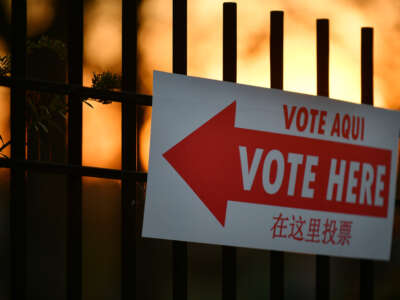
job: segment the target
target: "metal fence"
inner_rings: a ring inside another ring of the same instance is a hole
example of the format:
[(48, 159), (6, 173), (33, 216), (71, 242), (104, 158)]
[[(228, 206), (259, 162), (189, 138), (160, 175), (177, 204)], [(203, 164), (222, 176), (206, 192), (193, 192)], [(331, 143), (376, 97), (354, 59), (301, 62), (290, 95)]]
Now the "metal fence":
[[(122, 181), (121, 192), (122, 196), (121, 295), (124, 300), (136, 298), (136, 243), (134, 238), (136, 230), (136, 210), (131, 204), (136, 195), (136, 182), (145, 182), (148, 174), (137, 172), (137, 124), (136, 113), (137, 105), (151, 105), (151, 96), (136, 94), (137, 70), (137, 2), (132, 0), (122, 0), (122, 92), (116, 92), (82, 87), (83, 35), (83, 0), (68, 1), (68, 84), (26, 79), (26, 37), (27, 13), (26, 0), (13, 0), (12, 5), (12, 77), (0, 77), (0, 85), (11, 87), (11, 134), (12, 144), (10, 160), (0, 160), (0, 167), (11, 168), (11, 209), (10, 213), (11, 225), (11, 299), (26, 299), (26, 170), (32, 170), (44, 172), (68, 174), (67, 299), (78, 300), (82, 298), (82, 176), (117, 179)], [(25, 133), (26, 129), (25, 108), (25, 90), (34, 90), (68, 95), (68, 163), (64, 164), (39, 161), (30, 161), (26, 159)], [(88, 167), (82, 166), (82, 97), (87, 97), (122, 102), (122, 170)], [(237, 16), (235, 3), (223, 3), (223, 80), (235, 82), (237, 66)], [(187, 1), (173, 0), (173, 73), (187, 74)], [(270, 27), (270, 56), (271, 88), (283, 89), (283, 37), (284, 15), (282, 11), (272, 11)], [(323, 96), (329, 96), (329, 20), (319, 19), (316, 24), (317, 34), (317, 94)], [(173, 300), (187, 299), (188, 291), (188, 275), (187, 244), (183, 242), (172, 242), (173, 272)], [(362, 71), (362, 103), (373, 105), (373, 30), (369, 28), (362, 28), (362, 49), (361, 53)], [(236, 300), (236, 249), (232, 247), (223, 247), (222, 256), (222, 299)], [(272, 251), (270, 257), (270, 290), (270, 299), (284, 299), (284, 256), (282, 252)], [(330, 257), (316, 256), (316, 298), (325, 300), (330, 298)], [(374, 286), (373, 277), (373, 263), (369, 261), (360, 261), (360, 299), (372, 299)]]

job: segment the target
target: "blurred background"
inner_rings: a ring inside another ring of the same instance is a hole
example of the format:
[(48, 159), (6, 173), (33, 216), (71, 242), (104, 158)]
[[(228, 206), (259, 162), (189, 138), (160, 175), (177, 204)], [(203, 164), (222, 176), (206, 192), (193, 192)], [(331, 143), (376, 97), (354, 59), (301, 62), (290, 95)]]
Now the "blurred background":
[[(285, 13), (284, 48), (284, 90), (316, 95), (316, 18), (330, 19), (330, 97), (360, 104), (361, 78), (361, 26), (374, 27), (374, 97), (376, 106), (391, 109), (400, 109), (400, 86), (396, 83), (400, 75), (400, 4), (399, 0), (305, 0), (301, 1), (283, 0), (238, 0), (238, 82), (269, 88), (269, 11), (282, 9)], [(66, 188), (64, 176), (47, 176), (34, 174), (30, 177), (28, 207), (28, 285), (29, 299), (65, 299), (65, 226)], [(120, 181), (84, 178), (83, 201), (83, 261), (84, 299), (116, 299), (120, 294)], [(84, 0), (84, 85), (90, 86), (93, 72), (121, 72), (121, 0)], [(172, 72), (172, 1), (160, 0), (141, 0), (140, 5), (138, 31), (138, 93), (152, 94), (152, 71), (157, 70)], [(222, 0), (188, 0), (188, 75), (222, 80)], [(115, 103), (105, 105), (92, 101), (93, 108), (83, 104), (83, 165), (121, 169), (121, 104)], [(172, 294), (171, 277), (171, 242), (140, 238), (142, 202), (138, 204), (137, 237), (137, 287), (139, 299), (170, 299)], [(220, 299), (221, 251), (217, 246), (189, 244), (189, 299)], [(268, 299), (269, 258), (268, 251), (238, 249), (238, 299)], [(66, 0), (28, 0), (28, 39), (37, 40), (44, 35), (63, 41), (67, 39)], [(286, 299), (311, 299), (314, 295), (315, 261), (312, 255), (286, 254), (285, 275)], [(9, 273), (9, 217), (8, 170), (0, 168), (0, 299), (9, 299), (8, 281)], [(357, 299), (359, 282), (358, 262), (347, 259), (332, 258), (332, 299)], [(400, 288), (395, 282), (400, 275), (399, 240), (394, 239), (392, 261), (388, 263), (376, 262), (376, 299), (400, 299)], [(142, 107), (139, 110), (139, 170), (147, 171), (151, 109)], [(10, 20), (11, 0), (0, 0), (0, 56), (10, 52)], [(5, 140), (9, 140), (9, 88), (0, 87), (0, 133)]]

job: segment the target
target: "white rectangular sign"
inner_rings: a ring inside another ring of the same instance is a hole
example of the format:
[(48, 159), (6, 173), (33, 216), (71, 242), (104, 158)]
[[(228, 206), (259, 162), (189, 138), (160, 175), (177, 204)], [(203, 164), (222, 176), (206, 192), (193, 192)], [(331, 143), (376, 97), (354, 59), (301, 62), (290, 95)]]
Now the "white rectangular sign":
[(395, 198), (400, 112), (392, 111), (320, 97), (159, 72), (154, 72), (154, 78), (150, 157), (143, 229), (143, 236), (148, 237), (284, 251), (385, 260), (390, 258)]

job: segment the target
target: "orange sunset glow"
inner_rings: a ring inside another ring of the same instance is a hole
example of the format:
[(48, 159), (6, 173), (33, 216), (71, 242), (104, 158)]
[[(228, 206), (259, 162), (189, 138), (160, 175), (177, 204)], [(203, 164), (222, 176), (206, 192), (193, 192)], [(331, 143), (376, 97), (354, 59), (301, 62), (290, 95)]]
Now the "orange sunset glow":
[[(374, 88), (375, 106), (395, 109), (400, 107), (400, 102), (396, 101), (400, 94), (400, 88), (396, 86), (397, 67), (400, 63), (400, 59), (394, 55), (400, 47), (400, 42), (392, 36), (400, 31), (398, 24), (398, 2), (394, 1), (320, 1), (302, 1), (256, 0), (246, 1), (237, 1), (238, 59), (238, 72), (237, 79), (239, 83), (265, 87), (269, 87), (269, 14), (271, 10), (283, 10), (285, 14), (284, 25), (284, 90), (312, 94), (316, 94), (316, 18), (326, 18), (330, 19), (330, 97), (343, 100), (359, 103), (361, 95), (361, 56), (361, 27), (365, 26), (374, 27), (374, 65), (375, 69)], [(188, 75), (222, 80), (222, 23), (223, 1), (207, 0), (188, 0)], [(143, 2), (140, 13), (141, 27), (139, 34), (139, 44), (141, 56), (140, 73), (142, 80), (142, 91), (150, 94), (152, 90), (152, 70), (172, 71), (172, 1), (149, 0)], [(143, 145), (140, 157), (146, 167), (148, 149)]]
[[(396, 0), (381, 1), (375, 0), (334, 1), (330, 0), (311, 1), (263, 0), (237, 0), (238, 22), (238, 83), (269, 87), (269, 14), (271, 10), (284, 10), (284, 90), (312, 94), (316, 94), (316, 18), (326, 18), (330, 19), (330, 97), (360, 103), (360, 61), (361, 27), (365, 26), (374, 27), (374, 78), (375, 106), (396, 109), (400, 109), (400, 87), (396, 80), (400, 71), (400, 58), (396, 55), (400, 49), (400, 41), (396, 37), (400, 31), (399, 19), (400, 3)], [(121, 73), (121, 0), (96, 0), (85, 6), (84, 37), (84, 84), (90, 86), (92, 72), (110, 71)], [(223, 0), (188, 0), (188, 75), (222, 80), (222, 20)], [(152, 71), (157, 70), (172, 72), (172, 1), (158, 0), (142, 0), (139, 13), (139, 35), (138, 39), (140, 84), (138, 92), (148, 94), (152, 93)], [(94, 103), (94, 110), (84, 105), (83, 149), (83, 164), (88, 165), (113, 168), (121, 168), (121, 105), (116, 103), (107, 105)], [(28, 1), (28, 20), (31, 34), (44, 31), (46, 26), (52, 19), (52, 5), (56, 0)], [(146, 121), (140, 127), (140, 165), (147, 171), (147, 165), (150, 129), (151, 109), (145, 111)], [(9, 117), (5, 112), (0, 115), (0, 132), (6, 132)], [(0, 111), (8, 112), (9, 103), (3, 100), (0, 104)], [(0, 52), (7, 51), (0, 41)]]

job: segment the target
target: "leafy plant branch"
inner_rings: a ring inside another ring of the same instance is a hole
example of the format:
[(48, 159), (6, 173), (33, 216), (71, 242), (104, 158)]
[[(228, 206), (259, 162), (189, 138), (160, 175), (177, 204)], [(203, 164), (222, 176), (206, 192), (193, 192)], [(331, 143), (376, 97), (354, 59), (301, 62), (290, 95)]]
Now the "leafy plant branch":
[(11, 140), (5, 143), (1, 135), (0, 136), (0, 141), (2, 144), (0, 147), (0, 157), (2, 157), (6, 159), (10, 158), (5, 154), (3, 153), (4, 149), (5, 149), (9, 146), (11, 145)]
[[(44, 93), (33, 91), (27, 91), (26, 95), (27, 111), (27, 124), (28, 132), (41, 132), (48, 133), (51, 127), (61, 132), (63, 131), (57, 124), (56, 120), (60, 117), (65, 118), (68, 111), (68, 107), (64, 95), (56, 94)], [(35, 51), (42, 49), (46, 49), (56, 53), (61, 62), (65, 62), (67, 56), (67, 52), (65, 44), (58, 40), (49, 39), (47, 36), (43, 36), (36, 41), (27, 41), (27, 53), (28, 55)], [(92, 82), (92, 88), (112, 90), (121, 90), (121, 75), (107, 71), (99, 73), (93, 73)], [(0, 76), (11, 76), (11, 55), (0, 56)], [(9, 157), (3, 152), (7, 147), (11, 145), (11, 141), (4, 142), (3, 138), (0, 134), (0, 157), (5, 158)], [(113, 101), (89, 98), (82, 98), (83, 102), (90, 107), (93, 108), (89, 101), (96, 101), (103, 104), (109, 104)]]

